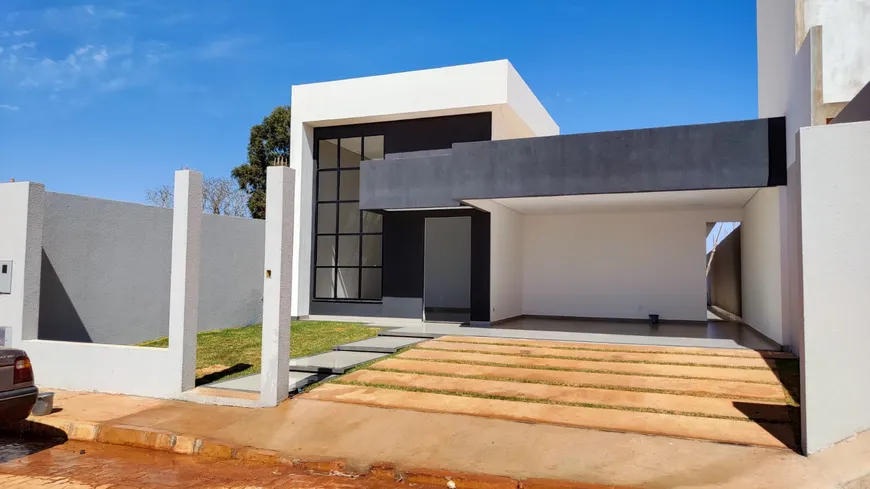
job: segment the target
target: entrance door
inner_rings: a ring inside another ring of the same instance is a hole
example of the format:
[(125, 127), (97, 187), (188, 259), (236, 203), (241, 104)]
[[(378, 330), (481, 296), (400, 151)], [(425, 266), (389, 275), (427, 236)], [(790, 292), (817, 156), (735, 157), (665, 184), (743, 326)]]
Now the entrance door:
[(424, 321), (469, 322), (471, 309), (471, 219), (469, 216), (425, 218), (424, 273)]

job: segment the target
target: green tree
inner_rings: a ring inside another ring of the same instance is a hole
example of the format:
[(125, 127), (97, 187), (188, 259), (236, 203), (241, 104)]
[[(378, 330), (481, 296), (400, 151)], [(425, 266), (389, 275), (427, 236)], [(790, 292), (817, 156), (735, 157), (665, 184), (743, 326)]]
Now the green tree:
[(260, 123), (251, 127), (248, 148), (247, 162), (233, 169), (232, 174), (241, 189), (248, 193), (248, 207), (253, 218), (261, 219), (265, 217), (266, 179), (266, 168), (271, 165), (287, 165), (289, 161), (290, 131), (291, 110), (290, 106), (278, 106)]

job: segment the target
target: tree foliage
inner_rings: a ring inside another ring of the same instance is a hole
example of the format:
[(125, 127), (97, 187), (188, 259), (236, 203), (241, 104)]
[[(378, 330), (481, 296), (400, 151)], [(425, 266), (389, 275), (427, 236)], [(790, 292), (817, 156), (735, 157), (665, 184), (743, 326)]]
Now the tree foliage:
[(265, 217), (266, 175), (266, 168), (271, 165), (287, 165), (289, 158), (291, 110), (289, 106), (278, 106), (260, 123), (251, 127), (249, 140), (247, 161), (232, 170), (232, 175), (238, 183), (238, 187), (246, 192), (248, 196), (248, 208), (252, 217), (261, 219)]
[[(247, 194), (238, 188), (234, 181), (227, 177), (209, 177), (203, 179), (203, 211), (211, 214), (241, 217), (248, 217)], [(174, 190), (172, 185), (162, 185), (155, 188), (146, 190), (145, 198), (148, 203), (159, 207), (172, 208), (174, 204)]]

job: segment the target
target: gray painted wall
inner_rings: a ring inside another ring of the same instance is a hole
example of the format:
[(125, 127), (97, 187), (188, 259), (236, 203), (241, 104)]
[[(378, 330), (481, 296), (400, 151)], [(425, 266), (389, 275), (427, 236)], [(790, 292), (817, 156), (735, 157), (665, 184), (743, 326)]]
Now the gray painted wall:
[(710, 286), (710, 296), (711, 304), (721, 308), (738, 316), (742, 315), (741, 261), (741, 244), (740, 240), (741, 230), (739, 226), (718, 244), (711, 264), (709, 280)]
[(429, 308), (449, 308), (470, 309), (471, 225), (471, 217), (444, 217), (442, 218), (426, 218), (425, 225), (424, 279), (424, 307)]
[[(45, 339), (114, 344), (133, 344), (168, 335), (169, 286), (172, 216), (172, 210), (136, 204), (46, 192), (40, 300), (39, 339)], [(203, 220), (202, 275), (199, 320), (199, 330), (204, 331), (259, 322), (261, 317), (264, 221), (205, 215)]]
[(832, 121), (833, 124), (866, 121), (870, 120), (870, 83), (868, 83), (842, 110)]
[(361, 166), (361, 209), (401, 209), (458, 205), (459, 200), (497, 198), (732, 188), (776, 186), (785, 184), (785, 118), (776, 118), (646, 129), (453, 144), (451, 155), (429, 155), (386, 161), (364, 162)]

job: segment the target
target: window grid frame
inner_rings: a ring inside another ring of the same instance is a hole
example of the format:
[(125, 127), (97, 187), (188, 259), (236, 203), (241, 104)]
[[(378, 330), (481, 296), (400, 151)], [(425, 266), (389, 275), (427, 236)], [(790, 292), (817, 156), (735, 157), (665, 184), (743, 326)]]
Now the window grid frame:
[[(359, 230), (355, 232), (340, 232), (340, 207), (342, 203), (359, 203), (359, 199), (341, 200), (341, 171), (361, 172), (362, 161), (368, 161), (365, 157), (365, 140), (369, 137), (375, 137), (384, 135), (373, 135), (317, 139), (315, 147), (315, 175), (314, 236), (312, 276), (312, 301), (335, 302), (381, 303), (383, 299), (383, 259), (384, 255), (383, 238), (383, 221), (379, 232), (364, 231), (364, 215), (372, 211), (357, 210)], [(352, 266), (340, 266), (339, 261), (339, 236), (358, 236), (358, 265)], [(357, 269), (357, 286), (356, 297), (338, 298), (338, 274), (340, 268), (349, 269)], [(357, 167), (341, 167), (341, 140), (360, 138), (360, 160)], [(380, 265), (363, 265), (363, 236), (381, 236), (381, 250)], [(362, 297), (363, 293), (363, 269), (381, 269), (380, 290), (376, 299)], [(317, 265), (318, 255), (317, 237), (334, 237), (334, 263), (330, 265)], [(323, 233), (319, 231), (319, 204), (335, 204), (335, 231), (330, 233)], [(321, 172), (328, 173), (332, 172), (336, 173), (335, 200), (320, 200), (320, 180)], [(320, 168), (320, 142), (334, 140), (337, 152), (336, 156), (335, 167), (327, 168)], [(332, 269), (332, 297), (318, 297), (317, 293), (317, 269)]]

